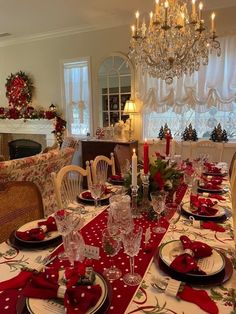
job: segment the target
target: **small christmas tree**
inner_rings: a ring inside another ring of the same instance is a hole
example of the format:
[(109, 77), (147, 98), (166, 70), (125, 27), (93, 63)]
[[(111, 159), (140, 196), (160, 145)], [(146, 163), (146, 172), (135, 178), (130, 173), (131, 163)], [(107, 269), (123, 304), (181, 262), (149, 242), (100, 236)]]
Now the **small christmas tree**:
[(192, 141), (198, 141), (198, 137), (197, 134), (196, 129), (193, 129), (192, 134)]
[(188, 127), (186, 127), (182, 135), (182, 139), (185, 141), (197, 141), (198, 139), (198, 138), (197, 134), (196, 129), (193, 129), (191, 123), (190, 123)]
[(181, 139), (185, 141), (189, 140), (188, 139), (188, 127), (187, 126), (182, 134), (182, 135)]
[(162, 125), (159, 132), (158, 138), (161, 140), (165, 137), (164, 129)]
[(216, 127), (215, 127), (212, 132), (210, 136), (210, 140), (213, 140), (211, 141), (216, 142), (217, 138), (217, 134)]
[(226, 130), (224, 129), (222, 133), (222, 141), (224, 142), (228, 142), (228, 136)]

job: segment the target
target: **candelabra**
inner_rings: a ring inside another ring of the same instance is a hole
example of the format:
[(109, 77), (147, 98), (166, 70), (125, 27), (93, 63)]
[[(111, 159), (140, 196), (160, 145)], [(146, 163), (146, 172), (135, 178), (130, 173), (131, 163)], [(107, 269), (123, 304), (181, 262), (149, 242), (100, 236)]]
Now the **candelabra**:
[(134, 186), (131, 186), (131, 206), (132, 214), (133, 218), (140, 218), (141, 216), (140, 210), (139, 210), (137, 202), (138, 196), (138, 187), (139, 189), (138, 185)]
[(141, 176), (143, 191), (142, 203), (141, 207), (143, 212), (145, 212), (149, 209), (150, 205), (149, 196), (149, 174), (141, 173)]

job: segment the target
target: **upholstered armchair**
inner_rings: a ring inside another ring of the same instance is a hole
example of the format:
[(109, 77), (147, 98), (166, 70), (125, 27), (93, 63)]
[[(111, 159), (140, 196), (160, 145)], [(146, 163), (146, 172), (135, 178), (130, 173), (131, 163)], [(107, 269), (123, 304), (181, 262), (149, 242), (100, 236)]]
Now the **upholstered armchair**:
[(53, 150), (45, 153), (23, 158), (12, 160), (0, 162), (0, 182), (15, 181), (31, 181), (35, 183), (39, 188), (43, 199), (44, 207), (44, 212), (46, 216), (54, 212), (57, 207), (53, 183), (51, 173), (53, 172), (57, 173), (60, 169), (66, 165), (70, 164), (74, 153), (74, 148), (66, 148), (62, 150)]

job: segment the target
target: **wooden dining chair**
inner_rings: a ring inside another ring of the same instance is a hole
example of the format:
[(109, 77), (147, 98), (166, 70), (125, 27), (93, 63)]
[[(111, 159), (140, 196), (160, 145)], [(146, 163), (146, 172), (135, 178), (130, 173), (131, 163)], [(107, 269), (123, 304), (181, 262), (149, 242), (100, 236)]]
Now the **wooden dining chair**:
[(58, 208), (62, 208), (66, 207), (70, 204), (74, 203), (79, 195), (83, 187), (83, 182), (84, 178), (87, 179), (87, 185), (89, 186), (91, 183), (91, 172), (89, 162), (88, 160), (86, 163), (86, 169), (76, 165), (68, 165), (60, 169), (58, 173), (52, 173), (57, 204)]
[(191, 155), (192, 159), (196, 159), (200, 157), (199, 156), (204, 154), (209, 156), (209, 161), (212, 162), (220, 162), (222, 161), (223, 149), (223, 143), (214, 142), (209, 140), (200, 140), (202, 141), (192, 142), (191, 145)]
[(229, 168), (229, 177), (233, 176), (232, 175), (234, 164), (235, 159), (236, 161), (236, 152), (235, 152), (232, 157)]
[(115, 162), (114, 155), (115, 154), (111, 153), (111, 158), (101, 155), (97, 156), (95, 159), (90, 161), (91, 165), (92, 175), (92, 179), (93, 183), (97, 183), (98, 182), (98, 178), (104, 183), (106, 182), (109, 174), (109, 166), (111, 169), (111, 175), (115, 175), (116, 171), (115, 170)]
[(44, 217), (43, 204), (41, 194), (37, 186), (33, 182), (25, 181), (8, 181), (10, 182), (0, 184), (0, 224), (1, 228), (0, 233), (0, 242), (4, 241), (9, 238), (10, 234), (15, 230), (24, 224), (31, 221), (39, 219)]

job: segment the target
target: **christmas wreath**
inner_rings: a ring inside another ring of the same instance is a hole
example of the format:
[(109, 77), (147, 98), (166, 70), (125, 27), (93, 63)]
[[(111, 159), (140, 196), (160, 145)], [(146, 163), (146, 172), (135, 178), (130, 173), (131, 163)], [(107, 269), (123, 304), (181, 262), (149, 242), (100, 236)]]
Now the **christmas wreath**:
[(32, 80), (25, 73), (21, 71), (18, 72), (14, 74), (12, 74), (7, 78), (5, 86), (6, 88), (6, 97), (7, 97), (9, 101), (9, 105), (18, 109), (19, 110), (25, 107), (32, 101), (33, 89), (34, 89)]

